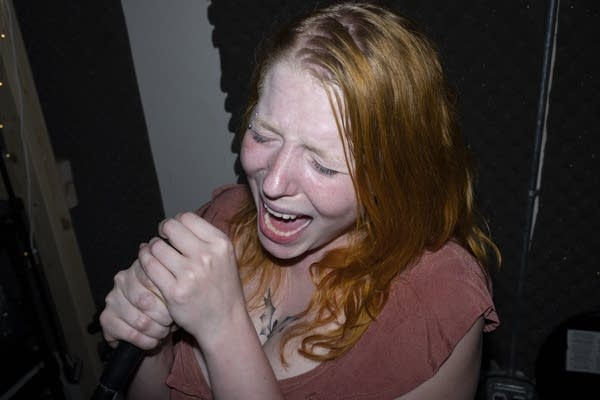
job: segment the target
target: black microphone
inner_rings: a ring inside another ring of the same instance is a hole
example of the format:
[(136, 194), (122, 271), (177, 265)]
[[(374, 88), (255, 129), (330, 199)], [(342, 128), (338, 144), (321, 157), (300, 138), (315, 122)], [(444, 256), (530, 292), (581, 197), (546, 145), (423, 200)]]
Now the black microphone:
[(111, 400), (115, 399), (121, 389), (127, 385), (133, 373), (138, 366), (144, 355), (144, 351), (130, 343), (121, 341), (116, 348), (104, 369), (98, 385), (92, 395), (91, 400)]

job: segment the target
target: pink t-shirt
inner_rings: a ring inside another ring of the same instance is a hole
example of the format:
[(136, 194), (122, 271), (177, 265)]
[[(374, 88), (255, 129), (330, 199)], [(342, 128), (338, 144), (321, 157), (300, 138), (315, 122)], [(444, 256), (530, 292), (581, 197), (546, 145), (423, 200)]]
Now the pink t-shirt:
[[(475, 260), (465, 249), (452, 241), (437, 251), (425, 253), (415, 266), (402, 272), (392, 283), (389, 298), (380, 314), (354, 346), (340, 358), (322, 363), (311, 371), (279, 382), (286, 399), (301, 400), (361, 399), (393, 399), (410, 391), (433, 376), (458, 343), (479, 317), (483, 316), (485, 320), (484, 332), (493, 331), (499, 323), (490, 292), (488, 280)], [(171, 399), (212, 399), (211, 392), (204, 378), (193, 352), (193, 339), (188, 335), (176, 345), (174, 365), (166, 383), (171, 389)], [(199, 211), (203, 217), (225, 232), (228, 232), (228, 220), (239, 207), (240, 203), (248, 194), (245, 185), (230, 185), (217, 190), (211, 202)]]

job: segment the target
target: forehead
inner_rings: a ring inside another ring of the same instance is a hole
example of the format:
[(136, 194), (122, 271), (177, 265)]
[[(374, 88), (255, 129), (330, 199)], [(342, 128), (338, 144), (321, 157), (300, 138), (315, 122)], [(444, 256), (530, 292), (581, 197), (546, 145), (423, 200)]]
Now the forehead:
[(261, 119), (283, 131), (299, 134), (310, 132), (329, 134), (339, 138), (338, 129), (334, 109), (324, 85), (297, 62), (281, 61), (274, 64), (266, 73), (261, 89), (258, 103), (255, 111)]

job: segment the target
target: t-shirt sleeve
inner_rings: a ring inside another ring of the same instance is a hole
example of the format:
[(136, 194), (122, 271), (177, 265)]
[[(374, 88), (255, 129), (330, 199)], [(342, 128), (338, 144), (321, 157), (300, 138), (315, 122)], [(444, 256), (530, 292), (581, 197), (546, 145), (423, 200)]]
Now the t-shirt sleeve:
[(427, 333), (427, 342), (420, 344), (427, 348), (428, 361), (434, 374), (453, 350), (457, 344), (480, 317), (485, 318), (484, 331), (488, 332), (494, 330), (500, 322), (493, 303), (490, 280), (475, 259), (465, 250), (457, 244), (451, 242), (438, 252), (427, 254), (423, 257), (418, 266), (411, 271), (408, 281), (408, 291), (414, 298), (415, 309), (419, 315), (411, 315), (415, 322), (421, 324)]

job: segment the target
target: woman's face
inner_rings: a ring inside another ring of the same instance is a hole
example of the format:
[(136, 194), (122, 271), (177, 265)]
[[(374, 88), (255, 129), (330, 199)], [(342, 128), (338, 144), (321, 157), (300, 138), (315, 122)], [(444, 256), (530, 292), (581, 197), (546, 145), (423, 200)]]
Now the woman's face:
[(317, 249), (326, 250), (346, 244), (348, 232), (354, 225), (356, 218), (357, 200), (344, 155), (344, 146), (338, 132), (335, 118), (327, 95), (320, 82), (298, 65), (290, 62), (283, 61), (275, 64), (267, 73), (251, 124), (242, 141), (241, 159), (258, 212), (258, 232), (260, 240), (265, 249), (277, 258), (288, 259), (300, 256)]

